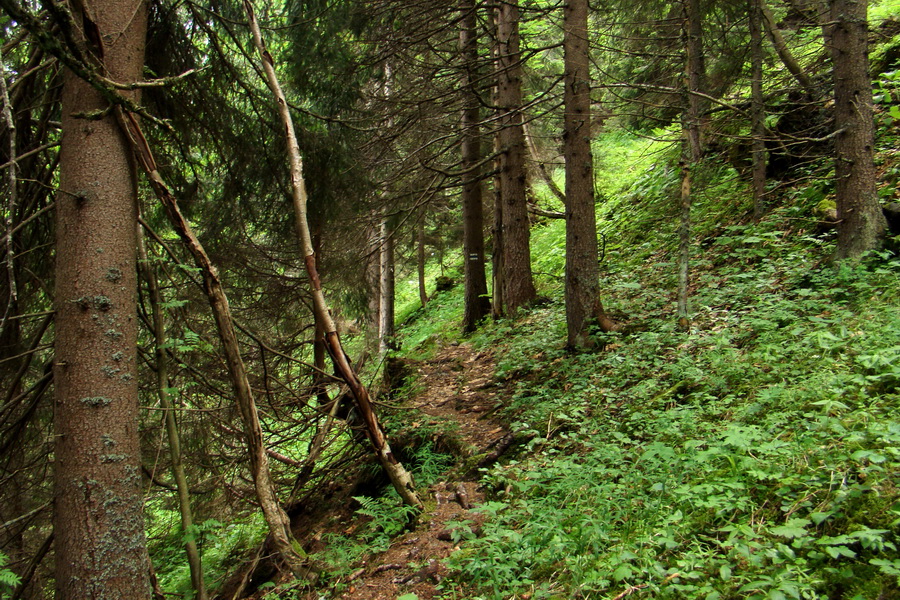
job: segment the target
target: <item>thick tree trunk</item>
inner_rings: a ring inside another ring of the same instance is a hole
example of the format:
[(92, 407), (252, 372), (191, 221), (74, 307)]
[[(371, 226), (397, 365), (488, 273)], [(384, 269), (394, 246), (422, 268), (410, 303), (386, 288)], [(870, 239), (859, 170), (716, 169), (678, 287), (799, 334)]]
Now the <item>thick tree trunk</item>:
[[(90, 121), (74, 115), (107, 109), (108, 103), (90, 86), (68, 70), (64, 76), (61, 117), (63, 131), (60, 162), (60, 192), (57, 196), (55, 323), (56, 331), (54, 381), (55, 385), (54, 520), (57, 599), (114, 598), (145, 599), (150, 597), (150, 565), (146, 549), (142, 505), (138, 421), (136, 279), (137, 182), (130, 150), (112, 116)], [(131, 82), (142, 78), (147, 8), (143, 0), (94, 0), (87, 5), (79, 4), (76, 20), (85, 29), (75, 33), (89, 44), (105, 43), (91, 48), (104, 70), (116, 81)]]
[(484, 244), (483, 189), (481, 178), (481, 168), (477, 166), (481, 161), (480, 101), (476, 87), (478, 55), (476, 5), (474, 0), (465, 0), (462, 5), (463, 17), (460, 24), (459, 48), (463, 63), (461, 89), (463, 96), (463, 107), (461, 121), (461, 146), (463, 181), (462, 192), (464, 255), (464, 313), (462, 327), (464, 334), (475, 330), (479, 321), (490, 313), (491, 308), (487, 293)]
[(588, 0), (567, 0), (564, 9), (564, 131), (566, 223), (566, 254), (565, 293), (567, 332), (567, 345), (572, 348), (590, 348), (589, 326), (594, 323), (607, 330), (612, 326), (603, 311), (599, 296), (598, 254), (591, 140), (589, 49), (588, 42)]
[(762, 217), (766, 210), (766, 164), (765, 141), (765, 111), (762, 84), (763, 72), (763, 37), (761, 24), (763, 17), (762, 10), (763, 0), (749, 0), (748, 12), (750, 33), (751, 79), (751, 124), (752, 146), (752, 185), (754, 201), (754, 218), (758, 220)]
[(873, 162), (874, 150), (874, 129), (871, 80), (869, 76), (867, 10), (867, 0), (831, 0), (832, 30), (832, 55), (835, 93), (835, 129), (839, 132), (835, 140), (835, 167), (838, 225), (838, 258), (856, 259), (865, 252), (878, 247), (886, 232), (886, 221), (879, 204), (876, 192), (876, 175)]
[(517, 0), (499, 2), (497, 26), (498, 36), (498, 105), (501, 111), (499, 138), (500, 146), (500, 163), (503, 245), (504, 293), (505, 309), (512, 313), (536, 297), (536, 293), (531, 272), (530, 229), (526, 199), (524, 153), (525, 149), (521, 107), (522, 103), (522, 71), (519, 32), (519, 9)]
[(165, 427), (169, 444), (172, 476), (175, 483), (183, 532), (190, 534), (184, 543), (190, 571), (192, 586), (196, 595), (196, 600), (206, 600), (207, 596), (199, 551), (193, 535), (193, 518), (190, 501), (189, 488), (182, 461), (181, 442), (175, 415), (175, 410), (167, 391), (169, 387), (168, 360), (165, 348), (167, 340), (161, 295), (155, 267), (150, 263), (140, 227), (137, 230), (140, 267), (148, 287), (152, 311), (153, 332), (156, 342), (155, 347), (156, 369), (156, 388), (161, 407), (164, 411)]
[(419, 507), (423, 505), (416, 492), (411, 476), (394, 456), (376, 416), (367, 390), (356, 375), (343, 348), (334, 322), (326, 303), (317, 269), (307, 217), (307, 195), (303, 172), (303, 166), (295, 131), (286, 100), (275, 73), (273, 59), (265, 47), (250, 0), (244, 0), (244, 7), (249, 20), (255, 44), (261, 57), (267, 82), (277, 102), (278, 111), (284, 126), (289, 156), (292, 187), (292, 200), (296, 218), (297, 233), (307, 272), (310, 279), (315, 317), (324, 324), (326, 346), (339, 376), (346, 382), (355, 400), (361, 417), (366, 426), (366, 431), (374, 450), (397, 492), (408, 505)]

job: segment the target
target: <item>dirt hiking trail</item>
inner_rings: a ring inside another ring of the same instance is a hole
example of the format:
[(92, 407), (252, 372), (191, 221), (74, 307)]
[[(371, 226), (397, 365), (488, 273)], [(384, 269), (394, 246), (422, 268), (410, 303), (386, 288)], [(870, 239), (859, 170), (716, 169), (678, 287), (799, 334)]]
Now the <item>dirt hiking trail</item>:
[(477, 533), (483, 519), (482, 515), (471, 510), (483, 502), (484, 496), (476, 482), (479, 466), (493, 463), (512, 442), (512, 436), (499, 421), (493, 417), (504, 395), (504, 390), (494, 382), (495, 359), (489, 351), (475, 352), (469, 345), (444, 346), (431, 360), (409, 362), (416, 387), (422, 389), (409, 403), (409, 407), (431, 417), (445, 419), (458, 425), (455, 435), (464, 456), (471, 457), (471, 464), (453, 470), (448, 478), (419, 491), (428, 508), (419, 517), (414, 529), (395, 538), (387, 552), (372, 557), (346, 579), (348, 587), (340, 597), (349, 600), (393, 600), (405, 594), (414, 594), (421, 600), (427, 600), (439, 595), (435, 587), (447, 572), (442, 562), (456, 547), (448, 522), (470, 521), (469, 527)]

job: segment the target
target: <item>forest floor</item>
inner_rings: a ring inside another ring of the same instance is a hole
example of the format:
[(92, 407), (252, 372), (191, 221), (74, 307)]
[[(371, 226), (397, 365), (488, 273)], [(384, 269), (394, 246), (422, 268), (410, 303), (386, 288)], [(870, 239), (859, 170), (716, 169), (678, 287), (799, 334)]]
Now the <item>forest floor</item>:
[(512, 437), (502, 423), (493, 416), (500, 405), (503, 389), (494, 382), (495, 359), (489, 351), (476, 352), (468, 344), (443, 346), (429, 361), (407, 361), (408, 371), (413, 378), (415, 392), (404, 407), (426, 417), (451, 423), (453, 449), (460, 459), (456, 466), (430, 488), (418, 490), (427, 507), (410, 530), (393, 539), (389, 548), (383, 553), (372, 555), (340, 583), (342, 590), (333, 597), (351, 600), (392, 600), (413, 593), (418, 600), (429, 600), (440, 593), (436, 586), (447, 573), (442, 561), (457, 548), (453, 527), (462, 522), (476, 535), (484, 518), (476, 509), (485, 496), (478, 486), (478, 465), (493, 462), (510, 444)]

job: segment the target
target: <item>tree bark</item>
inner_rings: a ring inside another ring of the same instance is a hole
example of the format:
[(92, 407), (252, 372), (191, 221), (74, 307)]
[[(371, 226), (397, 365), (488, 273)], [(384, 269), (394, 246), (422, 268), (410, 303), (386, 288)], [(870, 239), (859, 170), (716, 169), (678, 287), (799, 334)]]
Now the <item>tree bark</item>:
[(17, 175), (17, 137), (15, 120), (6, 82), (6, 69), (0, 56), (0, 99), (3, 121), (9, 138), (7, 147), (9, 156), (9, 162), (7, 168), (7, 192), (8, 196), (4, 224), (7, 232), (5, 245), (6, 261), (6, 271), (9, 294), (3, 314), (0, 318), (0, 336), (6, 330), (8, 319), (11, 315), (17, 303), (17, 286), (14, 263), (15, 254), (14, 249), (13, 223), (17, 210), (18, 197), (17, 190), (18, 186)]
[(473, 0), (465, 0), (460, 7), (463, 13), (460, 25), (459, 47), (462, 63), (461, 91), (463, 95), (463, 107), (461, 119), (461, 169), (464, 174), (462, 187), (464, 274), (464, 313), (462, 327), (464, 334), (475, 330), (479, 321), (491, 312), (491, 306), (487, 294), (486, 272), (485, 268), (483, 200), (480, 162), (481, 158), (480, 101), (476, 87), (478, 58), (476, 4)]
[(379, 323), (379, 352), (383, 354), (394, 348), (395, 324), (395, 272), (394, 231), (390, 217), (386, 216), (382, 220), (380, 230), (380, 248)]
[[(74, 115), (107, 109), (108, 105), (98, 92), (71, 72), (64, 72), (60, 177), (57, 201), (55, 320), (56, 333), (54, 375), (55, 390), (54, 515), (56, 591), (57, 599), (111, 598), (148, 599), (151, 593), (142, 508), (138, 423), (136, 271), (137, 181), (129, 148), (111, 115), (89, 121)], [(117, 82), (131, 82), (142, 78), (147, 8), (143, 0), (94, 0), (88, 4), (77, 4), (76, 20), (82, 29), (73, 33), (90, 46), (99, 67)]]
[(877, 248), (886, 232), (886, 221), (877, 198), (874, 162), (874, 128), (871, 80), (869, 76), (867, 10), (867, 0), (831, 0), (832, 35), (832, 52), (835, 106), (835, 168), (838, 226), (838, 240), (837, 259), (858, 259), (864, 252)]
[(418, 288), (421, 305), (423, 309), (427, 305), (428, 299), (425, 276), (426, 256), (425, 231), (425, 215), (424, 210), (417, 223), (417, 266)]
[(156, 378), (156, 388), (161, 407), (164, 411), (165, 427), (169, 444), (172, 476), (175, 483), (183, 532), (187, 535), (185, 546), (191, 577), (191, 581), (197, 600), (207, 600), (207, 595), (203, 574), (200, 554), (194, 536), (193, 514), (191, 508), (189, 489), (182, 461), (181, 442), (175, 415), (174, 407), (169, 396), (168, 358), (165, 351), (166, 339), (165, 324), (160, 290), (155, 267), (150, 263), (140, 227), (137, 230), (138, 250), (141, 270), (148, 287), (152, 311), (153, 334), (155, 338)]
[(530, 227), (526, 202), (524, 152), (525, 148), (521, 109), (522, 101), (522, 69), (519, 32), (519, 8), (517, 0), (500, 0), (499, 4), (497, 25), (498, 37), (498, 106), (501, 111), (499, 138), (500, 150), (500, 164), (503, 244), (504, 292), (505, 309), (511, 313), (537, 297), (531, 270)]
[(765, 139), (765, 110), (762, 85), (763, 71), (763, 52), (762, 15), (763, 0), (749, 0), (748, 12), (750, 35), (751, 79), (751, 125), (752, 147), (752, 184), (754, 203), (754, 218), (758, 221), (766, 211), (766, 162)]
[(565, 296), (567, 329), (567, 345), (571, 348), (586, 348), (592, 346), (588, 327), (593, 323), (608, 331), (612, 325), (604, 314), (599, 296), (598, 253), (591, 140), (589, 51), (588, 40), (588, 0), (567, 0), (564, 9), (564, 129), (566, 232)]
[(701, 158), (701, 118), (703, 104), (700, 96), (694, 93), (702, 90), (704, 75), (704, 67), (701, 18), (699, 0), (683, 0), (684, 18), (683, 32), (685, 47), (684, 107), (682, 131), (682, 155), (680, 164), (682, 176), (680, 202), (677, 305), (676, 314), (678, 327), (684, 331), (689, 331), (691, 324), (689, 309), (689, 277), (691, 234), (690, 218), (692, 199), (691, 192), (692, 182), (691, 178), (692, 168)]
[[(492, 178), (493, 221), (492, 226), (492, 301), (491, 312), (494, 319), (503, 318), (505, 305), (504, 292), (504, 266), (503, 257), (504, 253), (503, 216), (501, 162), (501, 145), (499, 128), (492, 137), (492, 149), (495, 156), (494, 163), (494, 174)], [(491, 56), (495, 69), (499, 69), (499, 55), (498, 28), (499, 12), (496, 4), (492, 2), (490, 6), (492, 37), (495, 41), (491, 48)], [(495, 120), (499, 123), (502, 110), (499, 106), (499, 73), (491, 88), (492, 102), (494, 109)]]
[(380, 292), (380, 228), (373, 225), (367, 227), (366, 234), (367, 242), (364, 263), (364, 276), (367, 301), (365, 347), (367, 353), (377, 354), (379, 349), (380, 308), (381, 303)]
[(307, 217), (307, 195), (303, 171), (303, 166), (295, 131), (286, 100), (276, 75), (272, 57), (265, 47), (250, 0), (244, 0), (244, 7), (249, 20), (255, 44), (260, 55), (267, 82), (276, 99), (278, 111), (284, 126), (289, 157), (292, 187), (292, 200), (296, 218), (297, 233), (306, 268), (310, 280), (315, 315), (324, 325), (326, 346), (339, 376), (346, 382), (356, 402), (361, 418), (366, 425), (366, 431), (375, 452), (398, 494), (407, 504), (421, 508), (423, 505), (416, 492), (411, 476), (394, 456), (374, 411), (368, 392), (355, 373), (343, 348), (333, 319), (327, 306), (318, 273)]

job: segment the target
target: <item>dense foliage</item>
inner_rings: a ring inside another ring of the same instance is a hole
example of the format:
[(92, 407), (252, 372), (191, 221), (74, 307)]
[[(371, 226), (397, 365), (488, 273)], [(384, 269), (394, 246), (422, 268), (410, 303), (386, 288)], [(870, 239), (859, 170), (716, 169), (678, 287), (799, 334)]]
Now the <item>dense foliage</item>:
[[(501, 348), (497, 378), (515, 382), (516, 393), (506, 401), (507, 416), (528, 441), (517, 458), (484, 474), (494, 499), (482, 508), (491, 516), (482, 536), (469, 541), (450, 561), (460, 581), (484, 583), (464, 597), (505, 598), (528, 591), (535, 597), (611, 597), (624, 590), (646, 590), (650, 597), (747, 598), (893, 597), (897, 592), (898, 420), (897, 311), (900, 262), (887, 252), (856, 266), (830, 264), (833, 247), (829, 234), (816, 234), (815, 190), (800, 189), (759, 224), (746, 223), (742, 185), (731, 170), (709, 164), (716, 191), (698, 206), (702, 257), (696, 263), (695, 328), (689, 333), (677, 332), (671, 318), (672, 287), (671, 234), (663, 218), (659, 229), (648, 233), (642, 217), (670, 212), (663, 162), (649, 176), (637, 168), (649, 143), (618, 137), (600, 140), (597, 154), (620, 153), (620, 169), (609, 172), (605, 192), (635, 209), (628, 215), (610, 213), (603, 230), (616, 245), (608, 247), (604, 281), (610, 303), (630, 325), (625, 333), (599, 334), (603, 350), (572, 356), (558, 343), (565, 325), (559, 300), (560, 228), (551, 223), (536, 230), (549, 306), (533, 310), (523, 321), (491, 323), (473, 338), (473, 344)], [(412, 340), (430, 340), (456, 309), (452, 298), (442, 297), (432, 303), (441, 314), (421, 316), (409, 332)]]

